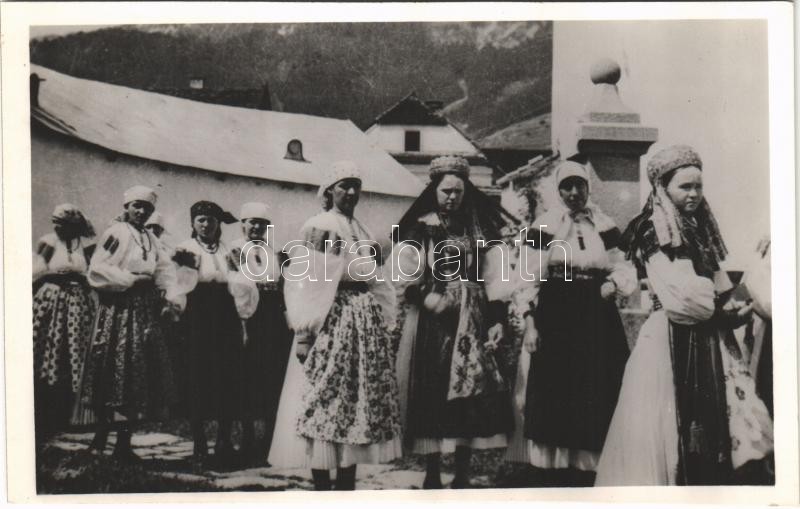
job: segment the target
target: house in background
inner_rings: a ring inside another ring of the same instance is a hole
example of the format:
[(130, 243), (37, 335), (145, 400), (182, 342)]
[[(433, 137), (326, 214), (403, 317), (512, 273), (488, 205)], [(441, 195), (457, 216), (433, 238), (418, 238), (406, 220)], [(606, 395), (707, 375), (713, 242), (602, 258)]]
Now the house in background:
[[(417, 178), (372, 142), (351, 121), (210, 104), (67, 76), (32, 64), (31, 135), (32, 233), (34, 239), (52, 230), (50, 219), (54, 206), (65, 201), (79, 206), (101, 232), (122, 210), (122, 192), (137, 183), (155, 188), (159, 196), (157, 208), (166, 218), (166, 228), (175, 243), (190, 237), (190, 205), (200, 199), (212, 199), (236, 216), (242, 203), (261, 200), (270, 206), (277, 245), (296, 239), (300, 228), (308, 218), (322, 210), (316, 192), (328, 165), (338, 160), (353, 160), (363, 171), (363, 191), (357, 213), (379, 239), (388, 241), (391, 228), (424, 188)], [(230, 240), (242, 234), (237, 225), (223, 227), (223, 239)]]
[(532, 160), (539, 156), (546, 157), (552, 154), (551, 137), (551, 113), (548, 112), (511, 125), (497, 131), (477, 141), (479, 148), (493, 164), (499, 168), (503, 174), (507, 174), (526, 165)]
[(492, 164), (475, 144), (444, 117), (436, 112), (442, 107), (441, 102), (433, 101), (424, 102), (413, 92), (376, 118), (372, 125), (366, 131), (367, 137), (377, 146), (389, 153), (394, 159), (419, 178), (421, 182), (427, 183), (429, 163), (435, 158), (444, 155), (459, 155), (465, 157), (471, 165), (471, 180), (478, 188), (497, 194), (492, 187), (494, 177)]

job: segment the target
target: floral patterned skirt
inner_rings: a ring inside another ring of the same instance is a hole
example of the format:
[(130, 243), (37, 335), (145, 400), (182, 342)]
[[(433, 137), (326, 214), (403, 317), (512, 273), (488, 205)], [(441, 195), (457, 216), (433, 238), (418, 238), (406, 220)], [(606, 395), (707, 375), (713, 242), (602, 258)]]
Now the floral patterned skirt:
[(91, 338), (95, 315), (95, 306), (90, 289), (80, 277), (64, 278), (60, 281), (47, 281), (38, 288), (33, 298), (33, 325), (35, 400), (37, 427), (58, 427), (67, 423), (75, 397), (79, 389), (80, 379)]
[(167, 418), (169, 406), (177, 400), (171, 364), (159, 321), (160, 297), (153, 284), (143, 284), (120, 293), (104, 292), (100, 293), (97, 321), (81, 384), (81, 395), (79, 403), (88, 406), (97, 414), (101, 413), (113, 419), (115, 413), (129, 420), (153, 420)]
[[(361, 446), (399, 442), (401, 435), (397, 383), (395, 375), (395, 355), (391, 344), (389, 332), (383, 322), (380, 308), (370, 293), (357, 290), (339, 289), (327, 317), (303, 366), (306, 386), (303, 395), (297, 426), (299, 435), (318, 441)], [(374, 456), (383, 462), (394, 460), (396, 454), (384, 454)]]

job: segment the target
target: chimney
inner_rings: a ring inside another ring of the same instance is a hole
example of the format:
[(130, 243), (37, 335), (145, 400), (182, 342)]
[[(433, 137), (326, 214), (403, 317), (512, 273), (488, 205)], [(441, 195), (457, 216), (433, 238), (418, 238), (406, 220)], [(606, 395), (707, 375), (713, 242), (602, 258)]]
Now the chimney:
[(269, 87), (268, 82), (265, 82), (263, 87), (262, 92), (261, 98), (257, 109), (263, 110), (270, 111), (272, 110), (271, 101), (271, 95)]

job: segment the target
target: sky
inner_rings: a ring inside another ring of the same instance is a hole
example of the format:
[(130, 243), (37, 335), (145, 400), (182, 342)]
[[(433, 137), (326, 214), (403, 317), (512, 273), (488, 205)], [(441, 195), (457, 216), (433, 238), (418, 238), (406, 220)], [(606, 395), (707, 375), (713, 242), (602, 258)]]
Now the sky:
[[(728, 269), (743, 269), (761, 236), (769, 234), (769, 122), (766, 21), (727, 20), (721, 21), (618, 21), (607, 22), (556, 21), (554, 27), (553, 112), (553, 140), (564, 152), (574, 145), (575, 121), (584, 111), (593, 91), (588, 69), (601, 57), (613, 58), (621, 65), (622, 73), (618, 86), (622, 102), (641, 115), (642, 125), (659, 128), (659, 140), (642, 159), (643, 168), (650, 154), (666, 145), (685, 144), (693, 146), (702, 157), (705, 194), (718, 220), (729, 251)], [(650, 191), (645, 177), (641, 199)]]
[(77, 32), (89, 32), (114, 25), (73, 25), (69, 26), (30, 26), (30, 38), (32, 39), (40, 37), (53, 36), (59, 36)]

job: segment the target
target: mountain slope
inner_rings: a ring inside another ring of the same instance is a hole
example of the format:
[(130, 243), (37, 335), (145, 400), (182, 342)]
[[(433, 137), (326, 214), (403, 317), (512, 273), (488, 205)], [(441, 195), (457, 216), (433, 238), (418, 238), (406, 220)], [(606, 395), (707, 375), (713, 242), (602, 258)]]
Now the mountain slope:
[(285, 111), (351, 119), (361, 128), (367, 128), (375, 116), (414, 89), (421, 98), (444, 101), (447, 117), (476, 140), (512, 124), (550, 111), (552, 51), (552, 22), (487, 22), (483, 23), (354, 23), (124, 26), (31, 41), (31, 61), (74, 76), (139, 88), (179, 94), (187, 90), (190, 78), (204, 78), (205, 88), (215, 90), (262, 90), (267, 83), (271, 106)]

